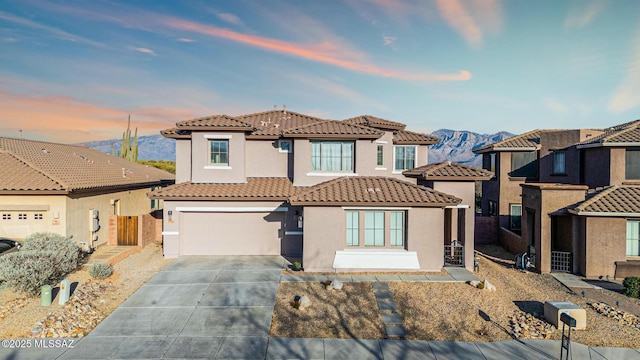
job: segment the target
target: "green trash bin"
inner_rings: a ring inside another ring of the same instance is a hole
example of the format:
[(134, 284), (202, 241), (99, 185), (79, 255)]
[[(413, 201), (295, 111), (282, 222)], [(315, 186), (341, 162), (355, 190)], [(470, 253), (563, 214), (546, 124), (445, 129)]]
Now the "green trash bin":
[(50, 306), (52, 302), (52, 286), (48, 285), (43, 285), (41, 288), (41, 306)]

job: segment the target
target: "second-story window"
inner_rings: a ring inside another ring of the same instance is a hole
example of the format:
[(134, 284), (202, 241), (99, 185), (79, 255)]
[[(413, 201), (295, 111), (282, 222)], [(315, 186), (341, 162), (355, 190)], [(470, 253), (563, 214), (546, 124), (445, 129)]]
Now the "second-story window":
[(630, 180), (640, 180), (640, 150), (631, 150), (627, 149), (625, 156), (625, 179)]
[(553, 174), (564, 174), (566, 173), (565, 164), (565, 152), (561, 150), (557, 150), (553, 152)]
[(354, 143), (345, 141), (311, 141), (312, 149), (312, 170), (323, 171), (353, 172), (354, 166)]
[(538, 177), (537, 161), (537, 154), (536, 150), (531, 152), (515, 152), (511, 153), (511, 173), (508, 175), (515, 177)]
[(378, 145), (377, 148), (377, 166), (383, 166), (384, 162), (383, 155), (383, 149), (384, 149), (383, 145)]
[(210, 161), (211, 165), (228, 166), (229, 164), (229, 140), (210, 140)]
[(394, 171), (402, 171), (414, 168), (415, 167), (416, 153), (416, 146), (394, 146), (394, 157), (395, 155), (394, 164)]

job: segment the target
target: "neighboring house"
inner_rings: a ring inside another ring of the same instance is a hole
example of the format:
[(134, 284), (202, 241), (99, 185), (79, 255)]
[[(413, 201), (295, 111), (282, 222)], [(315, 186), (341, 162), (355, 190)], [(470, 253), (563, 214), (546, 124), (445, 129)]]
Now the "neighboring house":
[(108, 238), (107, 220), (110, 215), (131, 215), (146, 214), (159, 207), (157, 201), (151, 201), (145, 196), (148, 191), (174, 182), (174, 176), (167, 172), (102, 153), (85, 147), (11, 138), (0, 138), (0, 198), (0, 237), (22, 239), (35, 232), (52, 232), (71, 237), (87, 250), (106, 243)]
[[(164, 257), (173, 258), (184, 255), (282, 255), (292, 258), (302, 258), (303, 266), (309, 271), (414, 270), (439, 271), (446, 262), (473, 268), (473, 213), (474, 199), (473, 185), (475, 180), (489, 177), (486, 171), (446, 163), (436, 170), (427, 167), (428, 146), (437, 142), (438, 138), (405, 130), (405, 125), (367, 115), (341, 121), (325, 120), (284, 110), (274, 110), (235, 117), (220, 115), (179, 122), (175, 128), (162, 131), (163, 136), (176, 139), (177, 184), (149, 193), (150, 198), (164, 200)], [(430, 171), (445, 171), (445, 175), (432, 175)]]
[[(484, 168), (490, 168), (495, 158), (496, 178), (483, 184), (482, 216), (499, 216), (499, 242), (513, 253), (527, 252), (533, 255), (535, 266), (540, 272), (561, 271), (573, 272), (590, 277), (623, 277), (631, 274), (640, 275), (640, 211), (637, 194), (640, 190), (640, 121), (633, 121), (606, 129), (552, 130), (538, 130), (480, 148), (475, 152), (483, 154)], [(529, 171), (525, 177), (512, 176), (523, 151), (528, 152)], [(512, 167), (507, 167), (510, 160)]]

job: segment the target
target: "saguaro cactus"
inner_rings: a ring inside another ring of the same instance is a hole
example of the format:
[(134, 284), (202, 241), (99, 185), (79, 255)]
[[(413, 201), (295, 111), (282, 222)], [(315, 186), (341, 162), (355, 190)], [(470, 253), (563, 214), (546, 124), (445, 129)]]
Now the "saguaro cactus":
[(131, 136), (130, 121), (130, 116), (129, 114), (127, 128), (125, 132), (123, 132), (122, 140), (121, 151), (116, 153), (112, 142), (111, 149), (111, 154), (131, 161), (137, 162), (138, 158), (137, 128), (135, 128), (133, 137)]

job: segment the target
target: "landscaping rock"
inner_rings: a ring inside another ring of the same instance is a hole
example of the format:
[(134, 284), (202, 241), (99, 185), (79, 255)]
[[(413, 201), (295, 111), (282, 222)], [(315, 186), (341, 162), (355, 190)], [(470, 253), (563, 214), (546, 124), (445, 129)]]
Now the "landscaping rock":
[(509, 323), (511, 327), (512, 333), (516, 339), (550, 339), (552, 334), (555, 332), (555, 327), (551, 324), (542, 319), (536, 317), (531, 314), (517, 310), (509, 318)]
[(46, 316), (44, 320), (37, 322), (31, 332), (31, 337), (36, 338), (75, 337), (82, 337), (87, 334), (105, 318), (104, 314), (98, 309), (94, 305), (105, 293), (114, 289), (113, 283), (91, 280), (87, 280), (84, 285), (78, 286), (69, 300), (59, 312), (55, 313), (51, 312)]
[(300, 310), (304, 310), (305, 308), (310, 307), (312, 303), (308, 296), (304, 295), (300, 297), (299, 304), (300, 302), (299, 308)]
[(594, 310), (600, 314), (618, 321), (618, 322), (636, 329), (640, 330), (640, 318), (633, 314), (628, 313), (622, 310), (615, 309), (615, 308), (604, 303), (599, 302), (599, 303), (594, 302), (589, 304)]
[(332, 287), (337, 290), (342, 290), (343, 286), (343, 283), (341, 281), (337, 280), (333, 280), (331, 284)]
[(486, 280), (484, 280), (483, 283), (484, 286), (482, 287), (486, 290), (492, 291), (496, 291), (496, 286), (490, 283)]

